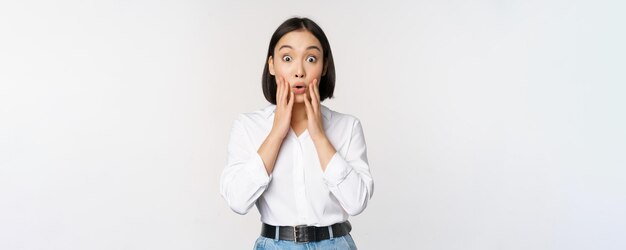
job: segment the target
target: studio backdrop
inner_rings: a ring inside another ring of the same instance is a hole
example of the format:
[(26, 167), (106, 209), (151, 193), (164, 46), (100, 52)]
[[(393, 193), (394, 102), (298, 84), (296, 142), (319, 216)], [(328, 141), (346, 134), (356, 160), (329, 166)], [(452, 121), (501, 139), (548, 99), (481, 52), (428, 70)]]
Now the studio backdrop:
[(294, 16), (310, 17), (323, 28), (332, 45), (337, 75), (335, 97), (321, 103), (336, 111), (356, 115), (362, 122), (375, 189), (366, 211), (350, 219), (354, 227), (352, 235), (360, 249), (564, 249), (626, 249), (626, 115), (624, 3), (620, 1), (305, 1), (27, 1), (1, 1), (0, 6), (0, 249), (14, 250), (209, 249), (251, 249), (262, 225), (255, 207), (245, 217), (232, 212), (219, 194), (219, 176), (226, 163), (229, 132), (236, 115), (268, 106), (261, 91), (261, 76), (270, 35), (281, 22)]

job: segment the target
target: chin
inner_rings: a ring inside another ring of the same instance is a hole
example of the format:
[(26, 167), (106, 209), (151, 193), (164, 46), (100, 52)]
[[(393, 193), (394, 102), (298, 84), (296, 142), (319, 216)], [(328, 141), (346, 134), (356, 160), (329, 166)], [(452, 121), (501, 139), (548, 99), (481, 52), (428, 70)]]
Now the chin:
[(296, 95), (295, 98), (294, 103), (304, 103), (304, 101), (305, 95), (303, 94), (299, 94), (301, 95)]

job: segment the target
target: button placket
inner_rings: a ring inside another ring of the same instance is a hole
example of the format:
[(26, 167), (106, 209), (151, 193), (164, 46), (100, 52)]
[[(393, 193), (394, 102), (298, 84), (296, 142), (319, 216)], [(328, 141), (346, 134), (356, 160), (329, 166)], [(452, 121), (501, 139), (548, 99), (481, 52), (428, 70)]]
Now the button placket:
[(303, 224), (308, 220), (306, 204), (307, 204), (307, 200), (305, 186), (305, 181), (304, 170), (302, 146), (300, 142), (296, 136), (294, 139), (296, 146), (294, 152), (294, 173), (293, 177), (295, 198), (296, 198), (296, 204), (298, 212), (298, 218), (299, 224)]

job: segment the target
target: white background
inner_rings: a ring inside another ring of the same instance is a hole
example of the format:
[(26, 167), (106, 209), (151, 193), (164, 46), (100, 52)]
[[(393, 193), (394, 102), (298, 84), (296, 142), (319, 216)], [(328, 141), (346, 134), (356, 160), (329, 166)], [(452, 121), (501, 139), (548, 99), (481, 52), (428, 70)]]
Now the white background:
[(337, 68), (336, 98), (323, 103), (333, 109), (359, 117), (363, 123), (376, 193), (363, 214), (352, 218), (354, 239), (364, 249), (422, 249), (626, 249), (626, 65), (625, 4), (621, 1), (408, 1), (404, 3), (347, 1), (251, 1), (247, 3), (196, 1), (1, 1), (0, 6), (0, 249), (250, 249), (261, 229), (257, 209), (242, 217), (231, 211), (218, 193), (219, 176), (226, 162), (226, 145), (231, 124), (238, 114), (267, 106), (262, 94), (260, 80), (270, 36), (282, 21), (294, 15), (311, 17), (324, 29), (331, 42)]

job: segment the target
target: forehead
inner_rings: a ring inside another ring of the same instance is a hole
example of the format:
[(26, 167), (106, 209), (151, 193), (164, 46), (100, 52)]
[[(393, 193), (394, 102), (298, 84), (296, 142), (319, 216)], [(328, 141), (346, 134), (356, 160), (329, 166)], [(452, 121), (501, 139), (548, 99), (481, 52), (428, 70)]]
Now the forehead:
[(275, 48), (275, 50), (279, 49), (281, 46), (286, 45), (292, 46), (294, 50), (304, 50), (311, 46), (316, 46), (321, 49), (323, 49), (319, 41), (311, 32), (307, 30), (302, 29), (300, 30), (292, 31), (286, 34), (280, 38)]

